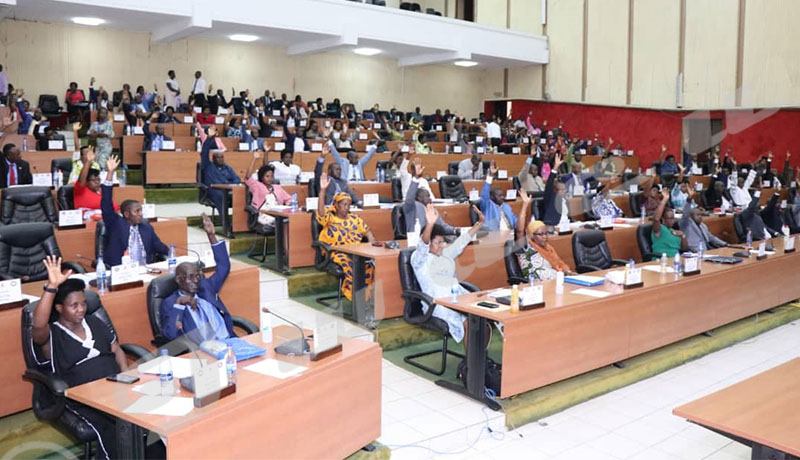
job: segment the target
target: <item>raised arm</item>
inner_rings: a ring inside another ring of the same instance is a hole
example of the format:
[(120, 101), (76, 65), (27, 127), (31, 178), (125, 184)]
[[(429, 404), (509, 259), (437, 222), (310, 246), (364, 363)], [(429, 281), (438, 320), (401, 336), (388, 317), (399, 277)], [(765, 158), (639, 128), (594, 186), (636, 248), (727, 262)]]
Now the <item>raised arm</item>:
[(524, 238), (525, 233), (525, 229), (527, 222), (527, 213), (531, 205), (533, 199), (526, 190), (522, 189), (518, 191), (523, 203), (520, 209), (517, 220), (515, 228), (515, 239), (520, 240)]
[[(370, 160), (376, 152), (377, 150), (377, 146), (376, 144), (372, 144), (367, 147), (367, 151), (365, 155), (359, 160), (358, 164), (363, 168)], [(334, 148), (335, 150), (335, 145)]]
[(93, 146), (89, 146), (87, 150), (86, 160), (83, 164), (78, 180), (81, 185), (85, 186), (88, 175), (89, 170), (91, 169), (91, 165), (94, 160), (96, 156)]
[(472, 205), (473, 210), (478, 216), (478, 221), (470, 228), (468, 232), (470, 236), (474, 236), (480, 229), (483, 225), (485, 221), (485, 216), (477, 206)]
[[(254, 151), (250, 162), (247, 170), (245, 174), (245, 180), (248, 180), (252, 175), (254, 171), (255, 163), (256, 159), (261, 155), (258, 151)], [(266, 153), (265, 156), (266, 158)]]
[(425, 245), (429, 245), (431, 241), (431, 234), (434, 226), (439, 216), (438, 212), (432, 203), (429, 203), (426, 207), (425, 213), (427, 221), (426, 226), (421, 237)]
[[(33, 314), (33, 323), (32, 334), (33, 340), (37, 345), (42, 346), (48, 343), (50, 334), (49, 321), (55, 297), (55, 293), (49, 292), (45, 290), (42, 294), (38, 305)], [(72, 270), (68, 270), (65, 274), (61, 272), (61, 258), (53, 255), (49, 255), (42, 261), (47, 270), (48, 280), (46, 287), (49, 289), (56, 289), (72, 275)]]
[(653, 222), (653, 232), (656, 236), (660, 236), (661, 226), (660, 220), (666, 207), (666, 205), (669, 201), (670, 197), (669, 191), (665, 188), (662, 192), (662, 199), (657, 208), (654, 215)]
[(210, 163), (209, 155), (212, 147), (216, 147), (216, 141), (217, 129), (215, 125), (211, 125), (208, 129), (208, 136), (203, 143), (200, 156), (201, 158), (201, 166), (204, 170)]
[(325, 206), (325, 197), (327, 188), (330, 184), (330, 180), (324, 172), (319, 179), (320, 191), (318, 196), (322, 199), (318, 199), (317, 212), (319, 217), (320, 216), (324, 215), (326, 211)]

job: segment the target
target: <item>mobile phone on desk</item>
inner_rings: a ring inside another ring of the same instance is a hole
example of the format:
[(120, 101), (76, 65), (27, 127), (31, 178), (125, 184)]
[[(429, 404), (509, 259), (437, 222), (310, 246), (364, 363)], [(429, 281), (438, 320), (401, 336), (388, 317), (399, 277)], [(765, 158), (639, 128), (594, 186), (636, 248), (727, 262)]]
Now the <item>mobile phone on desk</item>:
[(498, 307), (498, 304), (493, 303), (484, 301), (480, 302), (478, 302), (477, 305), (481, 307), (494, 309)]
[(132, 384), (138, 382), (141, 378), (134, 376), (120, 373), (106, 377), (107, 380), (127, 384)]

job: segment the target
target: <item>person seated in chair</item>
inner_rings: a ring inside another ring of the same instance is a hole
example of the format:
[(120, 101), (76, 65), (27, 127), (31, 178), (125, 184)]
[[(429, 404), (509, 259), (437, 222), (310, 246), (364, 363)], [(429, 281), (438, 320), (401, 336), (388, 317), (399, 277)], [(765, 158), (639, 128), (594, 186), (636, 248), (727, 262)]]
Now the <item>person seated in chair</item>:
[[(84, 291), (85, 285), (82, 280), (68, 278), (72, 270), (62, 273), (60, 257), (49, 255), (42, 261), (47, 268), (48, 279), (38, 305), (33, 313), (32, 326), (32, 339), (49, 361), (52, 372), (72, 387), (104, 378), (128, 369), (127, 359), (118, 342), (118, 338), (103, 321), (93, 316), (86, 317), (87, 307)], [(97, 458), (116, 458), (116, 421), (108, 415), (67, 398), (64, 409), (86, 422), (98, 437)]]
[(684, 234), (687, 245), (690, 250), (696, 252), (702, 247), (703, 250), (718, 248), (728, 246), (728, 244), (710, 232), (707, 225), (703, 221), (703, 209), (697, 206), (692, 207), (692, 199), (687, 199), (684, 205), (682, 216), (679, 222), (679, 228)]
[[(401, 153), (398, 157), (402, 160), (398, 169), (398, 178), (400, 179), (402, 196), (404, 200), (407, 198), (409, 189), (414, 178), (417, 177), (417, 171), (423, 168), (422, 166), (420, 157), (415, 157), (413, 162), (409, 162), (409, 157), (415, 154), (415, 150), (414, 146), (411, 146), (408, 153)], [(418, 185), (418, 190), (427, 190), (429, 195), (433, 195), (427, 180), (419, 173), (419, 180), (416, 181)], [(409, 173), (409, 165), (411, 170)]]
[[(86, 149), (85, 159), (78, 179), (74, 184), (73, 200), (75, 209), (84, 208), (86, 209), (97, 210), (101, 209), (101, 187), (100, 170), (91, 166), (94, 162), (95, 156), (94, 148), (90, 146)], [(119, 210), (119, 206), (112, 201), (115, 212)]]
[(482, 213), (486, 216), (486, 228), (490, 230), (514, 230), (517, 218), (510, 206), (505, 201), (505, 195), (502, 189), (498, 188), (492, 188), (491, 185), (494, 177), (497, 172), (497, 167), (493, 160), (490, 166), (490, 173), (487, 177), (482, 188), (480, 199), (480, 205)]
[[(253, 170), (256, 159), (261, 155), (259, 152), (253, 152), (253, 157), (247, 170), (245, 183), (250, 191), (252, 197), (251, 202), (251, 206), (259, 210), (258, 223), (269, 228), (274, 228), (275, 217), (266, 214), (266, 210), (271, 206), (282, 205), (287, 205), (291, 202), (291, 197), (280, 185), (274, 184), (274, 179), (275, 169), (273, 164), (264, 164), (258, 170), (255, 178), (252, 177)], [(264, 152), (263, 157), (266, 160), (268, 152)]]
[(735, 160), (732, 159), (734, 166), (728, 179), (728, 190), (734, 206), (745, 208), (749, 205), (752, 199), (749, 190), (755, 180), (757, 175), (756, 171), (751, 169), (748, 173), (746, 177), (740, 176)]
[[(452, 244), (447, 245), (444, 238), (445, 234), (444, 229), (436, 224), (440, 217), (433, 204), (429, 203), (426, 207), (426, 225), (410, 261), (413, 270), (422, 292), (434, 298), (439, 298), (449, 296), (455, 284), (456, 272), (456, 259), (463, 251), (484, 223), (484, 216), (478, 208), (473, 205), (474, 212), (478, 214), (479, 219), (467, 232), (463, 232)], [(456, 342), (461, 342), (465, 335), (466, 327), (466, 316), (453, 310), (439, 305), (435, 305), (433, 316), (447, 323), (450, 334)], [(459, 284), (457, 294), (464, 294), (468, 292)], [(432, 307), (423, 303), (422, 308), (425, 313)]]
[(661, 201), (662, 195), (657, 185), (653, 185), (648, 188), (643, 186), (644, 190), (640, 196), (640, 206), (645, 207), (645, 216), (653, 216)]
[[(557, 174), (551, 173), (548, 178), (546, 184), (543, 199), (543, 221), (546, 225), (551, 226), (557, 225), (562, 221), (570, 221), (569, 208), (569, 202), (567, 198), (566, 184), (557, 180)], [(565, 162), (563, 156), (559, 154), (555, 158), (552, 170), (555, 171)]]
[[(301, 171), (301, 167), (293, 163), (293, 158), (294, 154), (292, 151), (284, 149), (281, 153), (281, 161), (274, 161), (270, 164), (274, 167), (275, 173), (275, 180), (279, 183), (290, 183), (292, 182), (299, 183), (299, 178)], [(265, 146), (267, 150), (269, 149)]]
[(681, 164), (677, 164), (680, 171), (679, 175), (672, 188), (671, 193), (671, 207), (674, 209), (682, 209), (689, 198), (691, 194), (689, 180), (685, 176), (685, 167)]
[(525, 243), (523, 252), (517, 256), (521, 271), (524, 277), (528, 277), (533, 273), (535, 278), (542, 280), (554, 279), (559, 271), (563, 272), (567, 275), (575, 274), (557, 253), (553, 246), (548, 243), (549, 233), (545, 223), (538, 220), (527, 221), (527, 214), (533, 199), (526, 191), (520, 191), (523, 203), (518, 216), (515, 231), (515, 240), (521, 247)]
[(351, 203), (361, 207), (362, 201), (358, 196), (348, 185), (347, 181), (342, 178), (342, 168), (340, 164), (335, 162), (329, 164), (327, 177), (331, 185), (324, 191), (321, 189), (320, 184), (321, 179), (324, 175), (322, 171), (326, 156), (330, 153), (330, 148), (328, 143), (324, 143), (315, 167), (315, 174), (314, 178), (315, 184), (319, 191), (320, 197), (320, 201), (327, 205), (332, 205), (334, 196), (340, 192), (343, 192), (350, 196)]
[(203, 143), (201, 153), (201, 162), (202, 180), (205, 185), (209, 187), (207, 191), (207, 195), (222, 216), (225, 212), (223, 208), (223, 194), (225, 191), (212, 188), (212, 184), (240, 184), (241, 180), (234, 170), (230, 166), (225, 163), (224, 153), (218, 150), (213, 151), (213, 161), (209, 159), (209, 152), (217, 147), (217, 127), (212, 125), (208, 129), (208, 136)]
[(678, 230), (673, 229), (676, 222), (674, 211), (667, 207), (670, 197), (670, 193), (665, 189), (662, 193), (662, 199), (654, 215), (651, 233), (652, 248), (652, 252), (656, 254), (665, 254), (669, 257), (673, 257), (677, 253), (688, 249), (686, 238), (683, 232)]
[(223, 241), (216, 238), (214, 225), (209, 217), (202, 213), (203, 225), (213, 252), (216, 265), (214, 274), (207, 278), (203, 276), (202, 271), (195, 262), (184, 262), (177, 266), (175, 272), (175, 279), (178, 289), (163, 301), (160, 310), (162, 335), (170, 341), (184, 335), (197, 345), (206, 340), (221, 340), (234, 337), (232, 316), (218, 295), (230, 271), (230, 261), (226, 246)]
[[(316, 218), (317, 222), (322, 228), (319, 234), (319, 241), (334, 247), (340, 245), (360, 243), (366, 237), (370, 243), (377, 242), (368, 226), (360, 216), (350, 212), (351, 200), (350, 195), (343, 191), (335, 194), (333, 198), (333, 206), (326, 207), (322, 200), (318, 200), (318, 205)], [(353, 288), (353, 256), (333, 250), (331, 261), (341, 268), (345, 276), (342, 285), (342, 293), (348, 300), (352, 300)], [(365, 280), (368, 285), (372, 283), (373, 279), (374, 266), (370, 262), (365, 268)], [(333, 181), (323, 174), (320, 180), (320, 193), (324, 194)]]
[(578, 162), (573, 162), (571, 166), (571, 172), (560, 177), (560, 181), (566, 185), (568, 196), (575, 196), (577, 187), (582, 187), (585, 193), (589, 181), (595, 178), (590, 174), (582, 172), (582, 163)]
[(47, 125), (44, 130), (44, 134), (38, 139), (37, 144), (37, 151), (46, 151), (50, 150), (49, 141), (61, 141), (61, 149), (56, 150), (65, 150), (66, 147), (65, 142), (65, 138), (62, 134), (57, 134), (53, 128)]
[(484, 178), (484, 173), (483, 169), (482, 156), (478, 153), (474, 153), (470, 158), (462, 160), (458, 164), (458, 176), (463, 180), (479, 180)]
[(778, 235), (780, 232), (773, 232), (770, 228), (766, 226), (760, 213), (758, 212), (760, 207), (759, 202), (760, 193), (757, 193), (756, 199), (752, 200), (748, 206), (740, 213), (742, 226), (743, 236), (750, 232), (753, 241), (766, 240)]
[(609, 191), (605, 184), (600, 184), (597, 189), (597, 193), (593, 198), (591, 204), (592, 211), (597, 218), (599, 219), (604, 216), (609, 216), (613, 218), (621, 217), (624, 213), (608, 195)]
[[(427, 184), (427, 182), (422, 176), (424, 168), (421, 164), (421, 160), (417, 157), (414, 164), (415, 177), (412, 181), (402, 207), (405, 215), (406, 232), (413, 232), (417, 221), (419, 221), (420, 229), (424, 229), (427, 224), (425, 208), (431, 203), (431, 195), (429, 189), (421, 188), (420, 184)], [(461, 230), (448, 224), (440, 216), (436, 223), (443, 230), (445, 235), (458, 235)]]
[(526, 161), (518, 175), (518, 177), (522, 190), (530, 192), (543, 192), (545, 188), (545, 184), (539, 172), (539, 166), (534, 161), (534, 157), (530, 156)]
[(158, 124), (155, 129), (155, 134), (151, 130), (150, 122), (146, 122), (143, 129), (145, 138), (144, 143), (144, 150), (149, 151), (160, 151), (163, 147), (164, 141), (172, 141), (171, 137), (165, 135), (165, 130), (164, 125)]
[(30, 170), (30, 166), (28, 162), (21, 159), (21, 153), (19, 148), (12, 143), (8, 143), (3, 146), (2, 155), (2, 160), (0, 160), (0, 188), (4, 188), (16, 185), (28, 185), (32, 184), (32, 176)]
[[(370, 160), (377, 150), (377, 144), (373, 143), (367, 146), (367, 151), (365, 155), (359, 159), (357, 152), (353, 150), (347, 152), (347, 159), (341, 157), (334, 143), (330, 139), (327, 143), (335, 161), (341, 166), (341, 175), (347, 182), (360, 181), (365, 181), (366, 177), (363, 168)], [(330, 137), (330, 127), (323, 132), (326, 139)]]
[(168, 248), (157, 236), (154, 229), (147, 221), (143, 220), (141, 204), (135, 200), (124, 200), (120, 206), (121, 216), (116, 213), (113, 204), (113, 183), (109, 180), (120, 163), (119, 157), (113, 156), (107, 160), (107, 179), (101, 186), (101, 209), (106, 234), (104, 243), (104, 261), (106, 266), (120, 265), (125, 250), (129, 253), (131, 260), (140, 265), (156, 261), (156, 254), (167, 256), (169, 252)]
[(782, 234), (782, 228), (786, 224), (783, 213), (779, 205), (780, 197), (779, 193), (775, 192), (766, 205), (760, 212), (761, 217), (767, 231), (773, 236), (777, 236)]
[(600, 161), (596, 162), (593, 167), (594, 176), (600, 178), (605, 178), (612, 177), (617, 175), (617, 170), (614, 161), (611, 157), (613, 152), (609, 151), (605, 151)]

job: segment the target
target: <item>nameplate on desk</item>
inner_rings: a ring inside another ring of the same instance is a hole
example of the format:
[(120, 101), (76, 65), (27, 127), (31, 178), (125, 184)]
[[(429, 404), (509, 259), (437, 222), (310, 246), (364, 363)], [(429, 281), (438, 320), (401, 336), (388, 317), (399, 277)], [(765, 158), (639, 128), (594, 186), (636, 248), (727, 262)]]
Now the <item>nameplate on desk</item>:
[(141, 205), (142, 209), (142, 217), (145, 219), (152, 219), (156, 218), (155, 204), (149, 203), (145, 203)]
[(460, 146), (454, 146), (453, 148), (453, 152), (458, 154), (462, 153), (462, 147)]
[(380, 129), (382, 128), (382, 124), (380, 123), (374, 123), (374, 129)]
[[(107, 177), (107, 171), (100, 171), (99, 176), (99, 177), (101, 181), (102, 182), (106, 181)], [(114, 171), (112, 179), (112, 183), (114, 184), (118, 184), (119, 183), (117, 173), (117, 171)]]
[(684, 257), (684, 276), (689, 276), (701, 273), (700, 272), (700, 257)]
[(363, 206), (366, 207), (376, 207), (380, 206), (379, 201), (379, 194), (375, 193), (370, 193), (372, 194), (364, 194), (363, 197)]
[(624, 286), (627, 289), (639, 287), (643, 286), (642, 277), (642, 268), (628, 268)]
[(542, 138), (539, 140), (539, 144), (542, 145), (546, 144), (546, 139)]
[(654, 175), (654, 168), (647, 168), (645, 172), (645, 175), (650, 176)]
[(702, 175), (702, 169), (701, 167), (693, 166), (691, 172), (692, 175)]
[(476, 201), (480, 199), (479, 192), (476, 190), (471, 190), (469, 193), (469, 200), (472, 201)]
[(787, 200), (781, 200), (780, 207), (782, 209), (786, 209), (788, 205), (788, 204)]
[(506, 170), (498, 170), (498, 179), (507, 179), (508, 177), (508, 171)]
[(175, 150), (175, 142), (171, 140), (163, 140), (161, 149), (164, 150)]
[(125, 120), (125, 118), (123, 114), (114, 114), (113, 117), (113, 121), (118, 122), (124, 122)]
[(133, 129), (132, 135), (142, 135), (144, 134), (143, 127), (139, 126), (135, 126), (131, 128)]
[(312, 143), (311, 146), (311, 151), (313, 152), (317, 152), (322, 151), (323, 145), (320, 143)]
[(48, 149), (51, 150), (64, 150), (64, 145), (62, 140), (49, 140), (48, 143)]
[(332, 348), (338, 345), (338, 336), (336, 322), (334, 321), (329, 321), (322, 324), (317, 324), (313, 331), (313, 353), (317, 354)]
[(767, 257), (766, 252), (766, 242), (760, 242), (758, 246), (757, 256), (757, 260), (763, 260)]
[(515, 154), (519, 154), (520, 152), (520, 148), (518, 147), (512, 147), (512, 153)]
[(304, 171), (300, 173), (300, 180), (299, 178), (300, 183), (307, 183), (312, 180), (313, 180), (314, 176), (314, 171), (310, 172)]
[(196, 106), (194, 107), (193, 108), (194, 113), (198, 113), (198, 114), (202, 112), (202, 111), (201, 107)]
[(553, 131), (551, 130), (550, 129), (547, 133), (547, 136), (551, 136), (553, 135)]
[(367, 134), (365, 133), (359, 133), (358, 138), (360, 140), (367, 140), (368, 138)]
[[(200, 261), (204, 264), (205, 268), (212, 268), (216, 266), (215, 256), (212, 248), (207, 248), (200, 253)], [(226, 249), (229, 251), (228, 241), (226, 239)]]
[(273, 138), (282, 138), (283, 136), (283, 131), (277, 130), (273, 131), (272, 130), (270, 137)]
[[(300, 119), (299, 126), (304, 127), (307, 125), (307, 120), (301, 120)], [(328, 126), (327, 124), (326, 126)]]
[(49, 187), (53, 185), (53, 178), (52, 174), (48, 173), (33, 173), (32, 176), (32, 186), (40, 186)]
[(557, 229), (559, 234), (567, 234), (571, 233), (571, 229), (569, 221), (561, 221), (558, 225)]
[(632, 184), (634, 185), (630, 185), (629, 192), (632, 194), (634, 194), (638, 193), (638, 185), (636, 184)]
[(447, 172), (445, 171), (437, 171), (436, 174), (437, 180), (441, 180), (441, 178), (447, 175)]
[[(325, 122), (325, 126), (327, 127), (331, 127), (331, 123), (330, 120), (326, 120)], [(305, 123), (305, 120), (301, 121), (304, 123)], [(303, 124), (302, 126), (304, 126)]]
[(305, 202), (305, 206), (307, 211), (312, 211), (317, 210), (318, 206), (318, 198), (316, 197), (307, 197)]
[(588, 140), (587, 143), (588, 146), (590, 146), (594, 143), (593, 142), (592, 140)]
[(579, 151), (581, 155), (586, 155), (586, 149), (582, 148)]
[(75, 227), (80, 226), (84, 226), (82, 210), (78, 209), (74, 210), (63, 210), (59, 211), (59, 219), (58, 224), (59, 228)]
[(521, 142), (524, 144), (528, 144), (530, 143), (530, 139), (527, 137), (523, 137), (525, 138), (522, 138)]
[(218, 107), (218, 110), (217, 115), (225, 115), (229, 113), (227, 109), (222, 107)]
[(111, 269), (111, 286), (117, 286), (133, 283), (139, 281), (139, 265), (123, 264), (121, 265), (113, 266)]
[(285, 147), (286, 147), (284, 142), (276, 142), (274, 145), (274, 150), (279, 151), (281, 151), (285, 149)]
[(485, 153), (485, 148), (481, 146), (477, 147), (477, 153)]
[(585, 192), (584, 187), (579, 185), (580, 186), (575, 186), (573, 189), (573, 196), (583, 196)]
[(695, 185), (695, 190), (698, 191), (702, 191), (703, 189), (703, 183), (701, 182), (696, 182)]
[(21, 283), (21, 279), (12, 279), (10, 280), (0, 281), (0, 305), (8, 304), (21, 301), (22, 300)]
[(612, 216), (608, 215), (604, 215), (600, 217), (599, 224), (601, 229), (613, 229), (613, 220)]
[(765, 188), (771, 188), (771, 181), (763, 181), (762, 183), (762, 187)]
[(228, 386), (228, 382), (226, 366), (224, 358), (201, 367), (197, 368), (193, 375), (194, 381), (194, 390), (195, 398), (202, 398), (211, 394), (219, 391)]
[(797, 239), (793, 236), (785, 236), (784, 239), (784, 253), (790, 253), (795, 251), (795, 239)]
[(516, 200), (517, 196), (517, 190), (515, 189), (507, 189), (506, 191), (506, 195), (505, 199), (508, 200)]
[(543, 293), (543, 287), (540, 283), (533, 286), (528, 286), (522, 289), (520, 297), (520, 310), (524, 311), (528, 309), (540, 308), (544, 304)]
[(402, 145), (401, 150), (402, 153), (406, 153), (410, 151), (410, 149), (408, 145)]
[(238, 145), (238, 149), (241, 151), (249, 151), (250, 149), (250, 144), (246, 142), (240, 142)]
[(762, 191), (758, 190), (754, 192), (753, 195), (754, 198), (760, 198), (761, 194), (761, 192)]
[(215, 119), (215, 124), (224, 124), (225, 122), (225, 118), (220, 116), (216, 116)]
[(630, 168), (625, 168), (624, 171), (624, 173), (632, 173), (632, 169)]
[(72, 156), (72, 160), (79, 160), (80, 158), (80, 151), (75, 151)]
[(790, 185), (791, 188), (795, 188), (797, 187), (797, 183), (796, 181), (792, 181)]
[(279, 110), (273, 110), (272, 112), (272, 116), (277, 117), (281, 116), (281, 111)]
[(183, 122), (186, 123), (193, 123), (194, 119), (192, 116), (184, 116), (183, 118)]
[(482, 136), (477, 136), (476, 135), (475, 142), (479, 142), (479, 143), (484, 141), (484, 137)]

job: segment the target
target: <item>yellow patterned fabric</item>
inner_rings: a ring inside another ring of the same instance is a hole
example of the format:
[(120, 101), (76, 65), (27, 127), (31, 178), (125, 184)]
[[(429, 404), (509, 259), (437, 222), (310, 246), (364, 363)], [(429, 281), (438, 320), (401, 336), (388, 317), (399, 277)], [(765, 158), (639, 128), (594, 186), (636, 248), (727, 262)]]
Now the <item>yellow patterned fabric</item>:
[[(349, 212), (345, 218), (340, 218), (336, 216), (333, 206), (330, 206), (324, 215), (317, 215), (317, 221), (322, 227), (318, 240), (331, 246), (360, 243), (370, 229), (359, 216)], [(353, 278), (353, 263), (350, 255), (334, 251), (331, 257), (332, 261), (342, 268), (345, 275), (342, 287), (342, 292), (347, 299), (352, 300)], [(370, 264), (365, 268), (366, 276), (366, 284), (371, 285), (373, 277), (374, 267)]]

